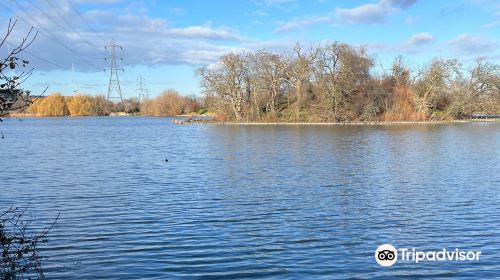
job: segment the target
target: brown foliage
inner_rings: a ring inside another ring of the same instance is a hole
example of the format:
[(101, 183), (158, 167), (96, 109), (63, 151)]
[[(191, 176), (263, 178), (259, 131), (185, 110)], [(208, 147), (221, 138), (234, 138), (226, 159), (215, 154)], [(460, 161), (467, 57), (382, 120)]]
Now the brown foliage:
[(393, 88), (392, 100), (390, 109), (382, 115), (382, 121), (422, 121), (426, 120), (426, 114), (423, 112), (416, 112), (415, 108), (413, 104), (413, 95), (412, 91), (409, 86), (405, 85), (401, 85)]
[(93, 102), (92, 97), (84, 95), (75, 95), (77, 96), (68, 97), (66, 98), (69, 115), (76, 116), (90, 116), (95, 115), (95, 112), (93, 111), (94, 107), (92, 104)]
[(67, 116), (69, 113), (65, 98), (59, 93), (55, 93), (45, 98), (41, 98), (36, 100), (29, 108), (28, 113), (32, 114), (36, 116)]
[(147, 99), (142, 102), (140, 110), (141, 115), (152, 116), (174, 116), (186, 113), (197, 112), (201, 108), (201, 104), (194, 98), (185, 97), (180, 95), (176, 90), (172, 89), (168, 89), (161, 94), (157, 97), (152, 99)]
[(26, 112), (30, 114), (41, 117), (48, 116), (98, 116), (109, 115), (110, 109), (110, 102), (106, 100), (104, 96), (77, 95), (65, 97), (58, 93), (54, 93), (45, 98), (36, 99)]
[(172, 89), (168, 89), (170, 90), (165, 91), (156, 98), (155, 115), (160, 116), (173, 116), (178, 115), (183, 113), (184, 105), (184, 100), (177, 91)]

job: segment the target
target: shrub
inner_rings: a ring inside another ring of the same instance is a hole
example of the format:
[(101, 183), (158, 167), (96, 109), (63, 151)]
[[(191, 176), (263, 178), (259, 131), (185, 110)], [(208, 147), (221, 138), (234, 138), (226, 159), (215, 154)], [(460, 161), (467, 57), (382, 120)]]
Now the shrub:
[(38, 246), (47, 242), (46, 236), (57, 220), (57, 219), (47, 228), (45, 228), (40, 234), (30, 232), (29, 228), (31, 224), (31, 220), (25, 209), (11, 208), (0, 214), (0, 250), (2, 255), (0, 259), (0, 279), (45, 279), (41, 264), (44, 257), (39, 254)]

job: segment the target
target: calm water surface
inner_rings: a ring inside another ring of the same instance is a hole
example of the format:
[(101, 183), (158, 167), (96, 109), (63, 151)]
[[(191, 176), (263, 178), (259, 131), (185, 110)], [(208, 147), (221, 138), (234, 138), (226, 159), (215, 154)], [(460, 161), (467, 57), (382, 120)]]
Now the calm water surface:
[[(50, 233), (48, 246), (43, 248), (43, 254), (50, 257), (45, 264), (47, 279), (227, 279), (250, 278), (277, 279), (362, 279), (411, 278), (490, 279), (500, 276), (500, 123), (482, 123), (443, 125), (363, 126), (256, 126), (172, 125), (169, 118), (65, 118), (8, 120), (0, 126), (6, 137), (1, 139), (0, 210), (14, 206), (28, 206), (40, 224), (48, 223), (60, 213), (60, 219)], [(482, 251), (481, 260), (474, 262), (398, 263), (390, 268), (382, 268), (374, 260), (374, 250), (382, 243), (423, 250), (462, 249)]]

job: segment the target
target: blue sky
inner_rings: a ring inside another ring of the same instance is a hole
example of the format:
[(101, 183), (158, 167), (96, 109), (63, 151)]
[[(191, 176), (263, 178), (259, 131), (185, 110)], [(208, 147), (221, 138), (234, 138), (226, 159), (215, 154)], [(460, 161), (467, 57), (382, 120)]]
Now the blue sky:
[[(213, 63), (223, 53), (264, 49), (286, 53), (297, 41), (304, 45), (321, 44), (337, 41), (366, 46), (378, 63), (388, 67), (393, 57), (403, 55), (412, 66), (418, 66), (436, 57), (450, 58), (455, 57), (469, 64), (477, 56), (485, 56), (496, 63), (500, 62), (500, 0), (456, 0), (452, 1), (410, 0), (373, 0), (369, 1), (347, 0), (245, 0), (179, 1), (61, 0), (0, 0), (0, 20), (5, 27), (9, 18), (18, 20), (15, 34), (9, 38), (9, 44), (15, 44), (31, 25), (39, 31), (38, 37), (25, 55), (35, 69), (33, 76), (24, 85), (35, 93), (48, 86), (48, 92), (61, 92), (65, 95), (71, 95), (76, 86), (85, 94), (106, 94), (109, 73), (102, 70), (108, 67), (103, 58), (106, 54), (103, 46), (113, 40), (124, 47), (119, 53), (124, 71), (121, 75), (124, 97), (136, 96), (136, 81), (139, 76), (144, 76), (151, 95), (155, 96), (165, 89), (174, 88), (186, 95), (199, 94), (199, 85), (194, 69)], [(6, 52), (5, 45), (0, 52)]]

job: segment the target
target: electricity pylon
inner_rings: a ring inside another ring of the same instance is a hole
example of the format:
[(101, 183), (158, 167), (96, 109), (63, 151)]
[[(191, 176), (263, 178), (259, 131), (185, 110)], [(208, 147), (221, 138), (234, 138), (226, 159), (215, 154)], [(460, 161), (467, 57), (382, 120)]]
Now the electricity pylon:
[[(116, 49), (117, 48), (123, 49), (122, 46), (115, 44), (114, 42), (104, 47), (106, 50), (110, 50), (109, 58), (105, 58), (109, 63), (109, 67), (110, 75), (108, 89), (107, 98), (108, 102), (111, 98), (119, 98), (123, 103), (123, 98), (120, 84), (118, 72), (125, 70), (122, 68), (118, 68), (117, 64)], [(124, 59), (120, 57), (121, 61)]]
[(142, 75), (138, 78), (137, 83), (137, 89), (139, 102), (144, 101), (142, 100), (147, 99), (148, 95), (147, 92), (148, 92), (145, 86), (145, 80), (143, 76)]

